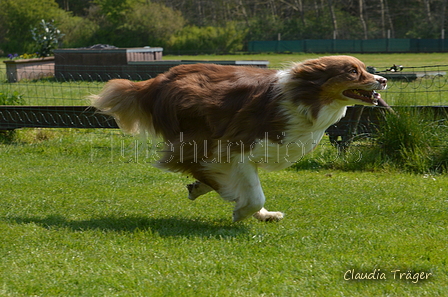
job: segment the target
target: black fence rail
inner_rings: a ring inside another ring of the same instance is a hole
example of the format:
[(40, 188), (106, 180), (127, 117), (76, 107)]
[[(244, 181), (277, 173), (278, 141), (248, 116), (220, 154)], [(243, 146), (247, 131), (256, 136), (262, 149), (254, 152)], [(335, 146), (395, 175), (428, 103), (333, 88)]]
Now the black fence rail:
[[(95, 128), (108, 128), (117, 129), (118, 126), (113, 117), (102, 114), (92, 107), (86, 106), (0, 106), (0, 130), (11, 130), (23, 128), (84, 128), (88, 129)], [(388, 108), (379, 107), (353, 106), (348, 108), (346, 115), (341, 121), (329, 127), (326, 131), (331, 143), (341, 148), (349, 146), (356, 138), (363, 137), (369, 137), (379, 129), (384, 118), (385, 113), (391, 112)], [(435, 119), (448, 118), (448, 106), (415, 106), (413, 107), (394, 107), (397, 112), (401, 109), (416, 109), (420, 111), (429, 110), (434, 114)]]
[(112, 117), (102, 114), (92, 107), (86, 106), (0, 106), (0, 130), (13, 130), (21, 128), (118, 128), (118, 126)]
[[(0, 106), (0, 130), (13, 130), (23, 128), (83, 128), (87, 129), (100, 128), (107, 128), (117, 129), (118, 126), (114, 118), (103, 114), (94, 108), (89, 106)], [(327, 129), (327, 133), (332, 143), (340, 147), (345, 147), (349, 145), (356, 136), (361, 133), (365, 135), (373, 133), (377, 129), (383, 115), (387, 110), (380, 107), (372, 107), (354, 106), (348, 108), (346, 116), (341, 121)]]

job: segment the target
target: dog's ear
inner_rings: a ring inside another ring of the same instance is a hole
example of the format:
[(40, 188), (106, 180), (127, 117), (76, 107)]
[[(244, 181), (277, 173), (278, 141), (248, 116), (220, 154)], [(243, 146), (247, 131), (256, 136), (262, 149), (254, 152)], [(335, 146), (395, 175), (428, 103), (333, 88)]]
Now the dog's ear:
[(321, 85), (328, 80), (329, 76), (328, 69), (327, 65), (320, 59), (314, 59), (310, 60), (307, 60), (301, 63), (296, 64), (293, 68), (293, 77), (296, 79), (305, 80), (311, 82), (315, 84)]

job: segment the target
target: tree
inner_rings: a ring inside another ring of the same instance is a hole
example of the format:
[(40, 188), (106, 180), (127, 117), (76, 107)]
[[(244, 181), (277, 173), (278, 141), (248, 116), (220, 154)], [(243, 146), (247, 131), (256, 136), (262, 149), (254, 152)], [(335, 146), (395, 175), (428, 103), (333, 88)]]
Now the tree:
[[(389, 30), (391, 38), (440, 38), (442, 29), (446, 27), (446, 0), (255, 0), (54, 0), (0, 0), (0, 48), (8, 52), (25, 52), (31, 49), (32, 42), (30, 29), (36, 26), (41, 19), (54, 20), (64, 35), (65, 46), (87, 46), (96, 43), (107, 43), (119, 46), (157, 45), (181, 49), (172, 40), (176, 40), (189, 47), (196, 46), (194, 42), (200, 43), (202, 47), (210, 46), (225, 50), (231, 47), (224, 44), (219, 36), (226, 36), (233, 42), (241, 42), (235, 49), (252, 40), (276, 40), (279, 32), (283, 39), (326, 39), (387, 38)], [(213, 39), (213, 42), (207, 42), (207, 36)]]
[(229, 22), (226, 26), (220, 27), (214, 27), (210, 26), (204, 27), (192, 26), (188, 26), (171, 38), (169, 48), (172, 50), (186, 51), (195, 54), (201, 53), (234, 52), (242, 49), (244, 39), (246, 32), (239, 30), (235, 23)]
[(364, 39), (368, 39), (367, 30), (367, 25), (364, 16), (364, 0), (359, 0), (359, 16), (363, 29), (364, 35)]
[(390, 36), (386, 35), (386, 29), (387, 27), (386, 22), (386, 18), (388, 18), (390, 27), (389, 32), (391, 32), (393, 37), (393, 31), (392, 22), (390, 18), (389, 10), (387, 2), (387, 0), (380, 0), (381, 10), (381, 22), (382, 34), (382, 38), (385, 38)]
[(328, 1), (328, 5), (332, 21), (333, 27), (333, 39), (337, 39), (338, 37), (338, 28), (336, 16), (335, 11), (334, 9), (332, 0), (326, 0)]
[(441, 32), (443, 32), (441, 38), (444, 38), (445, 30), (445, 21), (446, 9), (446, 5), (448, 0), (442, 0), (441, 19), (441, 23), (440, 28), (441, 26)]
[(430, 4), (430, 0), (425, 0), (423, 1), (424, 5), (424, 9), (426, 16), (427, 21), (430, 23), (432, 23), (433, 20), (431, 10)]
[(58, 19), (62, 18), (65, 13), (64, 11), (58, 8), (58, 6), (54, 0), (2, 0), (0, 3), (0, 27), (3, 32), (0, 36), (0, 47), (3, 51), (12, 53), (14, 52), (18, 52), (22, 53), (33, 50), (33, 42), (32, 35), (30, 30), (38, 25), (42, 19), (50, 20), (53, 19), (57, 21)]
[(73, 13), (74, 16), (83, 16), (83, 17), (87, 16), (88, 12), (88, 8), (92, 5), (93, 1), (94, 0), (56, 0), (56, 1), (61, 9), (65, 10), (65, 11)]
[(166, 44), (170, 37), (182, 29), (185, 22), (180, 12), (174, 10), (163, 5), (155, 3), (141, 1), (133, 5), (124, 15), (124, 24), (118, 28), (124, 31), (127, 36), (121, 45), (128, 46), (162, 45)]
[(158, 3), (154, 3), (148, 0), (93, 0), (97, 6), (96, 10), (92, 8), (89, 17), (98, 24), (98, 29), (93, 36), (94, 43), (103, 43), (112, 44), (119, 47), (151, 46), (162, 46), (167, 43), (171, 36), (183, 28), (185, 21), (180, 12)]

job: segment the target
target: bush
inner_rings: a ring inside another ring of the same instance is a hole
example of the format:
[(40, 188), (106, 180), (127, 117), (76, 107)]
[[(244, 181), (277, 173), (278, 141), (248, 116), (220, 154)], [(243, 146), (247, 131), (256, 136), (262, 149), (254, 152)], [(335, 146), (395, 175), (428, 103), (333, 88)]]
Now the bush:
[[(121, 5), (116, 5), (111, 1), (95, 1), (96, 5), (90, 6), (88, 19), (95, 25), (94, 34), (92, 34), (91, 43), (103, 43), (112, 44), (119, 47), (152, 46), (165, 46), (172, 35), (181, 30), (185, 23), (185, 21), (180, 12), (161, 4), (148, 1), (121, 1)], [(82, 30), (85, 32), (89, 27), (86, 27)]]
[[(7, 94), (2, 92), (0, 92), (0, 105), (24, 105), (25, 101), (19, 93), (17, 92)], [(8, 143), (12, 141), (13, 141), (15, 134), (15, 130), (0, 130), (0, 143)]]
[(58, 21), (59, 26), (62, 32), (66, 33), (65, 34), (63, 42), (64, 47), (72, 48), (81, 47), (86, 47), (87, 45), (91, 45), (95, 43), (94, 37), (99, 27), (95, 22), (89, 19), (76, 16), (72, 17), (71, 16), (67, 16)]
[(436, 121), (434, 111), (426, 110), (419, 110), (408, 108), (401, 108), (398, 113), (386, 115), (385, 122), (378, 132), (377, 139), (377, 143), (380, 150), (379, 152), (383, 159), (391, 161), (399, 167), (411, 172), (420, 173), (435, 171), (446, 170), (446, 166), (447, 160), (443, 158), (447, 151), (448, 132), (446, 119)]
[(173, 36), (170, 41), (168, 50), (177, 51), (175, 50), (190, 51), (196, 53), (200, 53), (207, 52), (211, 50), (215, 53), (231, 53), (242, 50), (247, 31), (247, 30), (238, 28), (236, 23), (230, 22), (224, 27), (213, 27), (209, 26), (207, 27), (187, 26), (178, 33)]
[(39, 48), (38, 51), (40, 57), (47, 57), (53, 54), (53, 49), (57, 48), (60, 40), (64, 35), (60, 31), (54, 24), (54, 21), (48, 22), (42, 19), (38, 27), (33, 28), (31, 31), (34, 40)]
[(161, 4), (151, 2), (147, 3), (136, 3), (125, 15), (125, 20), (120, 29), (127, 37), (122, 41), (128, 46), (163, 46), (170, 37), (181, 30), (185, 23), (185, 21), (180, 12), (172, 9)]
[[(375, 135), (371, 145), (366, 145), (358, 148), (362, 157), (357, 164), (351, 164), (351, 166), (359, 170), (386, 168), (392, 168), (402, 170), (408, 172), (421, 174), (428, 173), (440, 173), (447, 172), (448, 166), (448, 132), (446, 119), (437, 120), (433, 111), (421, 109), (401, 107), (397, 109), (397, 113), (391, 113), (385, 114), (384, 120)], [(348, 163), (343, 166), (347, 167)]]
[(327, 169), (372, 171), (383, 170), (401, 170), (407, 172), (421, 174), (448, 173), (448, 122), (447, 117), (437, 117), (432, 110), (417, 110), (416, 108), (402, 107), (397, 109), (397, 113), (386, 113), (379, 128), (371, 139), (363, 139), (354, 141), (343, 153), (328, 145), (320, 145), (316, 151), (308, 155), (301, 161), (293, 166), (297, 169), (316, 169), (323, 168)]
[(0, 92), (0, 105), (23, 105), (25, 104), (25, 100), (22, 97), (18, 92), (10, 93), (8, 94)]
[(34, 44), (30, 30), (30, 28), (36, 27), (42, 19), (53, 19), (58, 23), (61, 18), (66, 16), (68, 13), (58, 8), (58, 4), (53, 0), (2, 0), (0, 3), (0, 47), (4, 52), (8, 53), (20, 52), (18, 53), (30, 52), (34, 52)]

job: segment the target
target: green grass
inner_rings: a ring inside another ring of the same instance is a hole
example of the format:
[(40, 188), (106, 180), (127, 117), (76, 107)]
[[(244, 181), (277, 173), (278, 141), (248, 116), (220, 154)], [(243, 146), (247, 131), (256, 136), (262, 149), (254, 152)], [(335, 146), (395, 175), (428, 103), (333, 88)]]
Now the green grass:
[(49, 106), (71, 106), (88, 105), (91, 103), (86, 98), (90, 95), (99, 93), (104, 85), (104, 83), (98, 82), (57, 82), (50, 80), (42, 80), (40, 81), (23, 82), (13, 83), (0, 82), (0, 92), (7, 94), (11, 94), (15, 93), (20, 94), (25, 101), (26, 105)]
[[(0, 296), (313, 296), (445, 296), (448, 289), (447, 175), (404, 173), (392, 165), (373, 161), (359, 171), (359, 157), (375, 159), (375, 145), (368, 155), (355, 150), (342, 157), (329, 144), (321, 146), (293, 169), (260, 174), (267, 200), (266, 208), (286, 212), (286, 218), (278, 223), (260, 223), (253, 219), (235, 224), (231, 222), (232, 204), (223, 201), (215, 194), (211, 193), (193, 202), (187, 199), (185, 184), (192, 182), (191, 178), (154, 169), (140, 147), (136, 148), (134, 138), (122, 136), (117, 130), (27, 129), (6, 136), (0, 145)], [(0, 81), (0, 92), (9, 93), (19, 91), (28, 104), (47, 105), (86, 105), (85, 96), (97, 92), (103, 84), (91, 83), (55, 83), (47, 81), (10, 84)], [(444, 84), (427, 86), (422, 78), (413, 84), (398, 82), (383, 97), (405, 105), (409, 102), (439, 104), (448, 102), (443, 92), (437, 92)], [(447, 54), (354, 55), (371, 65), (389, 66), (393, 63), (413, 66), (445, 64)], [(290, 61), (296, 61), (319, 56), (292, 54), (288, 55), (220, 56), (191, 57), (191, 59), (269, 59), (273, 68)], [(344, 281), (344, 274), (351, 269), (360, 272), (371, 272), (378, 269), (386, 274), (387, 280)], [(398, 269), (402, 272), (427, 272), (432, 274), (429, 280), (415, 284), (408, 280), (393, 279), (392, 271)], [(183, 56), (164, 59), (190, 59)]]
[[(193, 202), (187, 199), (185, 184), (193, 181), (187, 177), (160, 171), (135, 158), (134, 140), (115, 131), (20, 130), (13, 141), (0, 144), (0, 258), (0, 296), (367, 296), (444, 296), (448, 289), (447, 214), (447, 176), (406, 174), (395, 171), (353, 172), (322, 170), (285, 170), (274, 173), (260, 172), (267, 200), (267, 209), (285, 211), (286, 219), (277, 223), (261, 223), (251, 219), (235, 224), (231, 222), (232, 205), (211, 193)], [(351, 269), (361, 272), (371, 272), (378, 268), (387, 275), (387, 280), (346, 281), (343, 274)], [(414, 284), (410, 281), (393, 279), (391, 270), (433, 273), (429, 279)]]
[[(412, 81), (394, 80), (389, 80), (387, 90), (379, 92), (389, 105), (400, 106), (425, 105), (448, 105), (448, 76), (434, 76), (430, 76), (416, 79)], [(433, 69), (427, 67), (426, 71), (432, 71)], [(444, 67), (442, 71), (446, 71), (448, 67)], [(417, 69), (417, 71), (421, 71), (423, 69)]]

